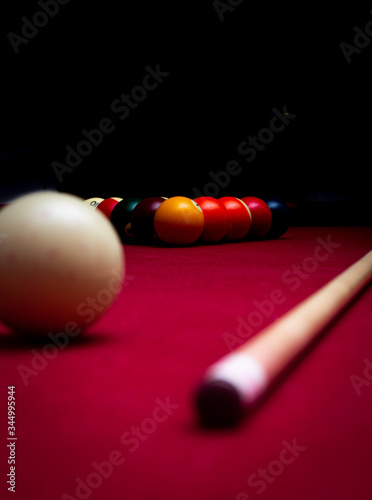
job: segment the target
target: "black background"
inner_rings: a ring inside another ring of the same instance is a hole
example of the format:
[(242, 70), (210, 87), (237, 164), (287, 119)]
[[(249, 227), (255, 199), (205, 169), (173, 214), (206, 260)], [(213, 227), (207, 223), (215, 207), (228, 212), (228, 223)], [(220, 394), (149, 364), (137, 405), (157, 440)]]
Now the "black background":
[[(361, 204), (367, 212), (370, 193), (371, 81), (372, 43), (353, 55), (349, 64), (340, 48), (341, 41), (353, 44), (355, 25), (364, 30), (372, 15), (366, 8), (344, 5), (330, 6), (242, 1), (219, 16), (213, 2), (92, 2), (71, 0), (26, 44), (21, 44), (16, 55), (8, 38), (9, 31), (20, 35), (24, 16), (31, 20), (40, 7), (37, 2), (3, 2), (1, 19), (2, 82), (1, 191), (3, 199), (15, 190), (23, 191), (37, 182), (86, 197), (194, 195), (194, 188), (204, 193), (212, 172), (219, 174), (230, 160), (238, 161), (243, 170), (216, 192), (217, 196), (275, 195), (299, 205), (312, 201), (341, 201), (350, 208)], [(83, 137), (82, 130), (96, 128), (105, 117), (113, 119), (115, 129), (71, 172), (65, 173), (60, 183), (51, 166), (53, 160), (64, 163), (67, 144), (74, 148)], [(169, 74), (123, 122), (110, 109), (112, 102), (142, 82), (147, 66), (157, 67)], [(238, 151), (239, 143), (269, 125), (274, 109), (282, 110), (297, 116), (249, 163)]]

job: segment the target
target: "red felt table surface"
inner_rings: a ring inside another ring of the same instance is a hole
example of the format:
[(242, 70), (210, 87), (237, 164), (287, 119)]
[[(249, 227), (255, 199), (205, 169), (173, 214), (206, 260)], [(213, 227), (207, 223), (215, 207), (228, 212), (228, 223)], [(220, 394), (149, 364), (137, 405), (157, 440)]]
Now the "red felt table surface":
[(43, 351), (43, 345), (20, 343), (2, 325), (0, 334), (0, 497), (13, 498), (7, 490), (8, 459), (10, 451), (7, 427), (7, 386), (16, 386), (16, 436), (15, 447), (16, 499), (138, 499), (175, 500), (204, 499), (225, 500), (284, 499), (288, 500), (347, 499), (369, 500), (372, 488), (371, 463), (372, 435), (372, 288), (368, 287), (328, 330), (256, 411), (237, 428), (222, 430), (206, 430), (198, 425), (192, 402), (194, 390), (205, 368), (242, 342), (242, 335), (254, 335), (365, 254), (372, 246), (372, 229), (360, 227), (348, 228), (291, 228), (284, 237), (272, 241), (233, 243), (185, 248), (126, 246), (127, 279), (119, 298), (106, 314), (89, 328), (86, 336), (69, 342), (67, 346)]

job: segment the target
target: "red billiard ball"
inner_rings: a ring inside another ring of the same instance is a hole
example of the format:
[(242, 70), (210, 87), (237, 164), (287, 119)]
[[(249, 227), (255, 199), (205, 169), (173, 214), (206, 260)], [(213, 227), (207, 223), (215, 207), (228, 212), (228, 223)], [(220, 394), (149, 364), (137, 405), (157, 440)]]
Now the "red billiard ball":
[(113, 197), (105, 199), (97, 205), (97, 209), (101, 211), (103, 213), (110, 219), (110, 218), (112, 211), (117, 204), (121, 201), (122, 201), (122, 198), (116, 198)]
[(156, 212), (159, 207), (167, 198), (163, 197), (150, 197), (142, 200), (136, 205), (133, 211), (131, 221), (131, 226), (130, 230), (137, 241), (144, 243), (150, 243), (156, 241), (156, 234), (154, 226), (154, 217)]
[(228, 213), (223, 203), (219, 200), (215, 198), (206, 196), (193, 199), (200, 207), (204, 215), (204, 228), (200, 238), (201, 241), (213, 243), (220, 241), (227, 233), (229, 228), (229, 218)]
[(247, 235), (248, 239), (259, 239), (265, 237), (269, 231), (272, 221), (272, 214), (270, 209), (266, 202), (256, 197), (244, 197), (240, 199), (248, 206), (252, 216), (252, 223), (249, 231)]
[(228, 213), (229, 219), (229, 228), (227, 233), (225, 237), (228, 240), (240, 240), (244, 238), (247, 234), (250, 229), (252, 222), (252, 217), (249, 209), (247, 205), (241, 200), (235, 197), (226, 196), (219, 199), (224, 205)]
[(197, 203), (189, 198), (181, 196), (176, 196), (168, 199), (163, 202), (156, 211), (154, 221), (156, 233), (160, 240), (165, 243), (173, 245), (190, 245), (196, 242), (202, 234), (204, 226), (204, 216), (202, 210)]

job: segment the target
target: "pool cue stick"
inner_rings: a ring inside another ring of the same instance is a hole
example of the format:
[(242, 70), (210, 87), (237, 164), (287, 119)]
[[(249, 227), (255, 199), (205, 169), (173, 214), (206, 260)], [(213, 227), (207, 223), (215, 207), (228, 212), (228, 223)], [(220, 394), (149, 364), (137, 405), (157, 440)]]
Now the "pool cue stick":
[(195, 401), (197, 410), (204, 423), (215, 425), (231, 425), (240, 420), (248, 408), (255, 404), (270, 387), (278, 377), (342, 311), (372, 279), (372, 250), (367, 254), (310, 296), (232, 352), (224, 356), (207, 370), (197, 391)]

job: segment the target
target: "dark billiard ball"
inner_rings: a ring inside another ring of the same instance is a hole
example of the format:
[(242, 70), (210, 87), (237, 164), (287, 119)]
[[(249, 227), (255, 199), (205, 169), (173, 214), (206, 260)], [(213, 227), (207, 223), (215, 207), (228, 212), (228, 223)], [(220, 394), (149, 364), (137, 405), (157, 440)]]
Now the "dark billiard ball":
[(151, 243), (155, 241), (156, 235), (154, 224), (154, 219), (155, 213), (158, 208), (167, 198), (163, 197), (150, 197), (144, 199), (136, 205), (133, 211), (131, 222), (131, 230), (137, 242), (147, 243)]
[(251, 213), (252, 217), (252, 223), (247, 236), (248, 239), (261, 239), (266, 236), (270, 229), (272, 222), (272, 214), (270, 209), (266, 202), (259, 198), (250, 196), (241, 198), (242, 201), (246, 203)]
[(277, 198), (265, 198), (264, 200), (270, 208), (272, 215), (272, 223), (270, 228), (266, 236), (267, 239), (271, 239), (278, 238), (286, 233), (290, 226), (290, 212), (287, 204), (283, 201)]
[(117, 231), (123, 243), (133, 241), (133, 235), (131, 232), (131, 220), (133, 212), (135, 208), (141, 200), (140, 198), (126, 198), (116, 204), (112, 210), (110, 218), (111, 222)]
[(202, 242), (213, 243), (220, 241), (227, 233), (229, 228), (229, 217), (226, 209), (223, 203), (220, 200), (207, 196), (194, 199), (201, 209), (204, 215), (204, 228), (200, 238)]
[(224, 205), (228, 213), (229, 221), (229, 228), (227, 233), (225, 237), (227, 240), (234, 241), (242, 240), (247, 234), (251, 226), (252, 221), (252, 217), (249, 209), (245, 203), (240, 199), (235, 197), (227, 196), (219, 199)]

